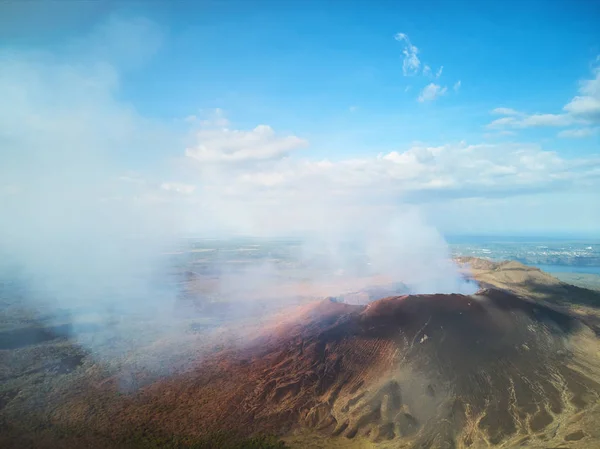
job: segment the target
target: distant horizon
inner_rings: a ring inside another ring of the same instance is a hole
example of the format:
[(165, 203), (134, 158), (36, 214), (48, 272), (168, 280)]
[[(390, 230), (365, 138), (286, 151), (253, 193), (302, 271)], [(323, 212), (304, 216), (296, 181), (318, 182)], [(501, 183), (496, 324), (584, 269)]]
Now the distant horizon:
[(474, 239), (488, 240), (495, 239), (506, 242), (510, 241), (512, 239), (523, 242), (529, 240), (533, 242), (542, 241), (579, 241), (583, 242), (590, 241), (591, 244), (595, 241), (600, 242), (600, 234), (566, 233), (559, 233), (545, 234), (541, 232), (539, 233), (525, 233), (521, 234), (517, 233), (497, 234), (450, 234), (444, 235), (444, 237), (448, 243), (455, 243), (451, 241)]
[[(531, 241), (554, 241), (552, 240), (566, 241), (570, 240), (575, 241), (598, 241), (600, 244), (600, 234), (568, 233), (560, 233), (544, 234), (543, 232), (535, 233), (525, 233), (521, 234), (513, 232), (514, 233), (498, 234), (469, 233), (459, 234), (455, 233), (451, 234), (441, 234), (447, 243), (459, 243), (458, 240), (469, 240), (478, 239), (485, 240), (498, 239), (505, 242), (511, 241), (511, 239), (524, 242), (529, 239)], [(247, 239), (274, 241), (301, 240), (306, 237), (292, 235), (272, 236), (273, 237), (249, 234), (213, 235), (195, 235), (191, 233), (184, 235), (180, 235), (179, 238), (184, 239), (214, 240)]]

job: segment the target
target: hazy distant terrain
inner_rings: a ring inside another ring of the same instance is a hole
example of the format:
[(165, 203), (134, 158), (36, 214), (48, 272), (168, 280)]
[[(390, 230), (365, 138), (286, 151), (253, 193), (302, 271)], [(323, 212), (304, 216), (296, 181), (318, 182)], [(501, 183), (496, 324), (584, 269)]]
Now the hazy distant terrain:
[(507, 260), (514, 260), (528, 265), (537, 266), (548, 272), (564, 272), (594, 274), (600, 274), (600, 240), (578, 240), (529, 238), (519, 237), (464, 237), (450, 239), (450, 246), (453, 256), (468, 256), (491, 259), (496, 261)]
[(586, 288), (596, 290), (600, 289), (600, 240), (576, 240), (554, 239), (545, 240), (541, 239), (484, 237), (477, 238), (471, 237), (453, 239), (450, 244), (453, 256), (470, 256), (488, 259), (496, 261), (509, 260), (515, 260), (528, 265), (535, 266), (551, 274), (564, 282)]

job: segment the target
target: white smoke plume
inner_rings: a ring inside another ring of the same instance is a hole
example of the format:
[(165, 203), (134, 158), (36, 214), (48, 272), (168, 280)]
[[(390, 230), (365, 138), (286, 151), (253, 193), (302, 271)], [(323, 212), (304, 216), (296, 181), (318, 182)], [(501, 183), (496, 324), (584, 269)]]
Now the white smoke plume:
[[(135, 340), (137, 329), (148, 321), (153, 333), (171, 332), (179, 326), (173, 312), (179, 291), (166, 277), (172, 268), (166, 253), (180, 249), (183, 236), (219, 237), (250, 235), (268, 239), (295, 236), (303, 242), (292, 254), (303, 263), (299, 277), (309, 284), (328, 283), (329, 289), (310, 291), (329, 295), (342, 288), (358, 288), (352, 277), (381, 275), (390, 281), (402, 281), (415, 292), (456, 292), (471, 288), (462, 282), (456, 268), (449, 260), (448, 248), (439, 233), (420, 219), (418, 208), (405, 206), (393, 195), (364, 184), (360, 176), (350, 180), (325, 163), (291, 162), (308, 142), (289, 133), (279, 134), (265, 124), (244, 132), (231, 130), (221, 111), (213, 119), (170, 122), (143, 117), (130, 103), (119, 99), (121, 70), (134, 70), (126, 53), (148, 55), (147, 42), (158, 49), (161, 36), (154, 26), (142, 20), (130, 24), (114, 21), (86, 38), (53, 53), (29, 53), (8, 49), (0, 51), (0, 237), (1, 267), (5, 279), (16, 271), (27, 288), (27, 305), (62, 310), (115, 311), (129, 316), (113, 332), (129, 332), (127, 338)], [(238, 301), (254, 301), (276, 289), (282, 273), (277, 261), (259, 261), (249, 270), (222, 270), (218, 291)], [(80, 342), (93, 351), (100, 351), (104, 343), (79, 333)], [(302, 183), (288, 184), (286, 173), (303, 169)], [(318, 178), (312, 175), (316, 165), (321, 170)], [(192, 122), (193, 134), (182, 128)], [(327, 182), (322, 181), (322, 170), (328, 173)], [(344, 280), (333, 284), (335, 275)]]

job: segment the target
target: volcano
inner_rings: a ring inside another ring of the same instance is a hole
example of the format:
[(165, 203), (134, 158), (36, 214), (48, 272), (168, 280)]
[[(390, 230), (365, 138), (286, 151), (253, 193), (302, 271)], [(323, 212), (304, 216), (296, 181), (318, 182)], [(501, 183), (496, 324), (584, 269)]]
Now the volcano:
[[(482, 288), (473, 295), (452, 294), (406, 295), (404, 284), (394, 284), (290, 306), (270, 320), (242, 332), (243, 340), (208, 337), (203, 349), (193, 356), (194, 363), (176, 374), (139, 380), (140, 374), (132, 374), (137, 388), (123, 390), (123, 374), (116, 375), (95, 362), (72, 368), (67, 374), (54, 375), (43, 396), (30, 387), (10, 390), (0, 411), (0, 447), (96, 447), (100, 448), (161, 447), (239, 448), (264, 446), (226, 445), (221, 438), (224, 432), (246, 441), (258, 435), (274, 435), (293, 448), (356, 448), (369, 447), (418, 449), (512, 447), (555, 448), (600, 448), (600, 293), (563, 283), (542, 271), (514, 262), (497, 263), (475, 259), (462, 259)], [(41, 382), (38, 369), (21, 373), (18, 378)], [(35, 356), (44, 348), (33, 347)]]
[(225, 428), (248, 434), (267, 432), (288, 435), (288, 441), (295, 447), (329, 447), (315, 445), (318, 438), (350, 444), (365, 440), (386, 447), (436, 448), (505, 446), (552, 447), (551, 441), (584, 443), (599, 435), (597, 410), (600, 395), (598, 346), (596, 334), (577, 317), (498, 289), (483, 289), (473, 295), (408, 295), (383, 298), (366, 305), (351, 305), (328, 299), (298, 310), (297, 315), (253, 340), (245, 348), (222, 352), (203, 362), (197, 370), (148, 387), (121, 409), (122, 419), (136, 422), (136, 411), (143, 407), (153, 408), (153, 421), (172, 433), (203, 433)]

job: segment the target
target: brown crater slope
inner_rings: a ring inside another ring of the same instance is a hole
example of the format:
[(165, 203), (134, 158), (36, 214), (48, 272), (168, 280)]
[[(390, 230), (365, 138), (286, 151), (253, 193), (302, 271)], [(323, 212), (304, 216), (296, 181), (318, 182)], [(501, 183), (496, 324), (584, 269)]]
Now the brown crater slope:
[[(113, 419), (126, 421), (137, 428), (159, 428), (170, 434), (203, 435), (223, 428), (243, 433), (272, 432), (289, 437), (288, 441), (300, 447), (320, 447), (316, 441), (346, 445), (366, 440), (383, 447), (439, 448), (500, 446), (505, 447), (599, 447), (598, 404), (600, 396), (600, 367), (597, 336), (576, 317), (500, 290), (484, 289), (473, 295), (416, 295), (384, 298), (365, 306), (344, 304), (327, 299), (300, 311), (297, 316), (249, 343), (245, 349), (224, 351), (203, 362), (198, 369), (145, 388), (113, 410)], [(104, 431), (110, 432), (111, 423), (106, 422)]]

